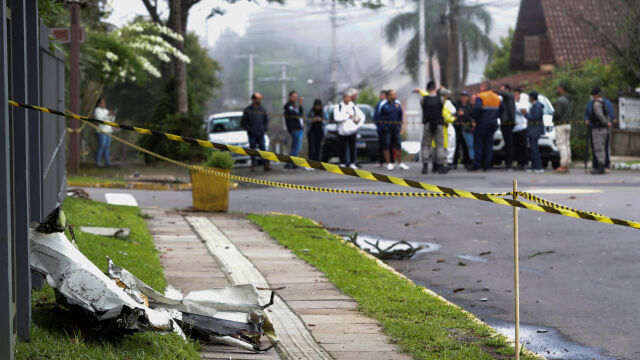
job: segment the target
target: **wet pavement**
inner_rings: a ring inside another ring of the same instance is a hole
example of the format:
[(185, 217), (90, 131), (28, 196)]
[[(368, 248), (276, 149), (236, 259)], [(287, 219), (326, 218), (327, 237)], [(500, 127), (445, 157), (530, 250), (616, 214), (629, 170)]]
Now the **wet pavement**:
[[(304, 192), (251, 186), (232, 191), (230, 197), (230, 211), (296, 213), (323, 223), (330, 231), (343, 234), (356, 232), (384, 239), (436, 244), (442, 247), (432, 252), (419, 253), (411, 260), (388, 262), (395, 268), (419, 284), (426, 286), (491, 323), (513, 321), (513, 241), (512, 208), (468, 199), (410, 198), (385, 198)], [(636, 324), (640, 316), (640, 276), (640, 232), (634, 229), (524, 210), (520, 210), (521, 321), (536, 328), (547, 328), (552, 336), (554, 328), (567, 339), (590, 349), (604, 349), (592, 357), (612, 356), (627, 359), (640, 359), (640, 327)], [(484, 173), (453, 172), (447, 175), (420, 176), (414, 163), (411, 171), (391, 174), (451, 187), (482, 192), (510, 191), (513, 177), (518, 179), (520, 189), (538, 191), (542, 197), (576, 208), (586, 209), (622, 218), (640, 219), (640, 173), (619, 171), (607, 176), (594, 177), (574, 169), (570, 175), (510, 173), (499, 171)], [(253, 174), (263, 179), (338, 188), (402, 191), (412, 190), (364, 180), (315, 171), (276, 172)], [(133, 194), (142, 206), (150, 205), (183, 208), (191, 205), (191, 192), (122, 191)], [(544, 348), (562, 357), (565, 348), (569, 350), (568, 359), (580, 358), (583, 350), (569, 345)], [(86, 189), (95, 198), (103, 196), (105, 189)], [(537, 340), (532, 339), (529, 348), (537, 346)], [(379, 171), (367, 165), (366, 170)]]

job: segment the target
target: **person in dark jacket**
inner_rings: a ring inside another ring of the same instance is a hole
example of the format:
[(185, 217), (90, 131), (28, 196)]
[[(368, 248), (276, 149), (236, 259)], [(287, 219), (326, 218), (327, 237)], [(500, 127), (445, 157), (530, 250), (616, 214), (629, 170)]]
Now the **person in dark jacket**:
[(470, 102), (469, 92), (463, 91), (460, 96), (460, 100), (457, 101), (455, 105), (456, 109), (456, 120), (454, 123), (454, 127), (456, 135), (456, 149), (454, 157), (454, 168), (456, 168), (460, 157), (460, 153), (462, 153), (462, 163), (467, 169), (472, 166), (473, 152), (473, 121), (471, 117), (472, 109)]
[(307, 115), (310, 123), (307, 134), (309, 150), (309, 159), (313, 160), (320, 161), (322, 140), (324, 136), (324, 131), (323, 127), (324, 119), (323, 104), (320, 99), (315, 99), (312, 108)]
[[(266, 110), (261, 106), (262, 94), (255, 92), (251, 97), (252, 103), (244, 109), (241, 121), (241, 127), (247, 131), (250, 149), (267, 150), (265, 146), (265, 134), (268, 129), (269, 119)], [(251, 157), (251, 172), (255, 171), (256, 164), (259, 163), (263, 165), (265, 171), (270, 171), (271, 169), (269, 161), (261, 158), (257, 160), (255, 157)]]
[(606, 160), (606, 153), (607, 139), (612, 123), (608, 114), (609, 109), (608, 109), (602, 97), (601, 90), (597, 85), (591, 92), (592, 98), (592, 104), (588, 122), (592, 133), (592, 142), (594, 154), (597, 160), (597, 166), (592, 170), (591, 174), (596, 175), (605, 174)]
[[(298, 97), (297, 91), (291, 91), (289, 94), (289, 101), (284, 106), (284, 114), (286, 127), (291, 136), (292, 142), (290, 156), (298, 156), (302, 144), (303, 136), (303, 123), (304, 111), (302, 106), (304, 98), (302, 97)], [(298, 168), (295, 164), (285, 163), (285, 169), (294, 169)]]
[[(589, 117), (592, 111), (594, 101), (592, 97), (588, 102), (584, 117), (585, 121), (589, 127), (588, 126), (589, 134), (589, 138), (591, 139), (592, 157), (592, 168), (598, 168), (599, 166), (598, 161), (595, 155), (595, 151), (593, 148), (593, 140), (591, 134), (592, 129), (589, 122)], [(608, 173), (609, 171), (611, 161), (610, 160), (610, 133), (606, 137), (605, 152), (605, 172)], [(606, 113), (611, 122), (615, 121), (615, 114), (614, 109), (611, 102), (607, 98), (603, 97), (602, 98), (603, 103), (604, 101)]]
[(503, 106), (498, 95), (491, 90), (491, 82), (483, 82), (480, 87), (480, 92), (476, 98), (473, 110), (473, 117), (476, 124), (474, 132), (474, 165), (472, 171), (483, 169), (483, 171), (488, 171), (492, 168), (493, 152), (493, 137), (498, 125), (498, 119)]
[[(421, 151), (423, 166), (421, 173), (428, 175), (429, 163), (434, 163), (433, 172), (444, 174), (450, 171), (446, 165), (446, 161), (444, 145), (444, 122), (443, 111), (444, 103), (437, 91), (435, 82), (432, 80), (427, 83), (427, 91), (418, 88), (413, 91), (418, 92), (422, 97), (421, 104), (423, 115), (422, 124), (423, 122), (423, 134), (421, 144)], [(435, 157), (432, 148), (432, 139), (435, 143)]]
[(540, 136), (544, 134), (543, 113), (544, 105), (537, 100), (539, 95), (536, 91), (532, 91), (529, 95), (529, 99), (532, 105), (528, 112), (525, 108), (521, 110), (527, 120), (527, 136), (531, 152), (531, 160), (532, 164), (531, 169), (528, 169), (527, 172), (543, 173), (542, 162), (538, 142)]
[(515, 156), (513, 131), (515, 124), (515, 98), (510, 85), (505, 83), (499, 88), (501, 89), (495, 92), (502, 97), (502, 110), (500, 114), (500, 118), (501, 122), (500, 127), (505, 144), (506, 157), (505, 166), (507, 170), (512, 169), (513, 163)]
[(376, 128), (379, 141), (379, 147), (378, 164), (375, 166), (379, 168), (384, 165), (384, 158), (381, 133), (380, 111), (387, 100), (387, 90), (381, 90), (379, 94), (379, 100), (374, 109), (373, 121), (376, 125)]
[(387, 93), (387, 100), (383, 105), (380, 111), (380, 129), (381, 142), (383, 149), (383, 153), (387, 166), (387, 170), (394, 170), (392, 151), (396, 150), (398, 166), (401, 170), (409, 170), (408, 166), (402, 162), (401, 137), (401, 132), (403, 121), (403, 112), (401, 104), (397, 99), (396, 91), (390, 89)]

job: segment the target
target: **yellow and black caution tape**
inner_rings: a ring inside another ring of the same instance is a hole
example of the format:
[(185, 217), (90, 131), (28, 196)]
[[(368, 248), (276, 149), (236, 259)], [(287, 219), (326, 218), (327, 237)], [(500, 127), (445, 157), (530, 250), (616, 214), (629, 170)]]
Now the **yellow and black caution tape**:
[(606, 216), (601, 214), (593, 212), (574, 209), (539, 197), (527, 192), (518, 192), (518, 195), (523, 197), (528, 200), (538, 204), (552, 207), (558, 209), (566, 210), (576, 212), (580, 212), (597, 216)]
[(221, 150), (243, 155), (252, 156), (272, 161), (282, 162), (329, 172), (382, 182), (434, 192), (446, 194), (452, 197), (459, 197), (490, 202), (502, 205), (524, 208), (531, 210), (606, 223), (630, 227), (640, 229), (639, 222), (608, 217), (593, 213), (565, 209), (555, 206), (523, 202), (511, 199), (506, 199), (490, 194), (479, 193), (445, 187), (387, 175), (375, 173), (363, 170), (349, 168), (313, 160), (270, 152), (211, 142), (158, 131), (95, 119), (79, 115), (38, 106), (23, 104), (9, 100), (10, 105), (44, 112), (123, 129), (147, 135), (159, 136), (173, 141), (190, 143), (204, 147)]

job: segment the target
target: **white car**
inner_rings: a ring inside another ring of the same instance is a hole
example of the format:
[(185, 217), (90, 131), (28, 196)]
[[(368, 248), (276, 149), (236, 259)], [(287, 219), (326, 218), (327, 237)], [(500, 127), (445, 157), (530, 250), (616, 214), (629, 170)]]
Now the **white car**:
[[(208, 134), (208, 140), (212, 142), (241, 147), (250, 148), (247, 132), (241, 126), (241, 121), (243, 113), (240, 110), (235, 112), (229, 112), (213, 114), (208, 117), (205, 123), (205, 128)], [(236, 160), (236, 164), (243, 163), (249, 164), (251, 160), (249, 156), (232, 153), (232, 157)], [(265, 133), (265, 146), (268, 151), (269, 148), (269, 138)]]

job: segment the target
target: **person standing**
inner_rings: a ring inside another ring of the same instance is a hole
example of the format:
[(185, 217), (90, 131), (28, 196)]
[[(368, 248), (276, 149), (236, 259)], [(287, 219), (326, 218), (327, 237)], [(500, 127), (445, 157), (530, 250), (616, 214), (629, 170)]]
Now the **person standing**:
[(387, 170), (394, 170), (394, 164), (392, 156), (392, 151), (395, 150), (397, 155), (398, 168), (402, 170), (409, 170), (409, 166), (408, 166), (402, 162), (401, 139), (401, 132), (403, 121), (403, 112), (401, 104), (397, 99), (396, 91), (392, 90), (388, 90), (387, 100), (380, 111), (381, 131), (384, 159), (387, 164)]
[[(304, 111), (302, 106), (304, 98), (299, 96), (299, 99), (296, 91), (291, 91), (289, 94), (289, 101), (284, 106), (284, 112), (285, 122), (287, 130), (290, 134), (292, 139), (290, 156), (298, 156), (302, 144), (303, 134), (303, 117)], [(285, 169), (298, 169), (297, 165), (289, 163), (285, 164)]]
[(538, 99), (538, 94), (535, 90), (529, 93), (529, 100), (532, 105), (529, 110), (523, 109), (521, 111), (527, 120), (527, 136), (531, 152), (531, 159), (532, 167), (526, 171), (528, 172), (543, 173), (542, 162), (538, 142), (541, 135), (544, 134), (544, 125), (543, 121), (544, 109), (544, 105)]
[(514, 91), (514, 98), (516, 103), (515, 124), (513, 129), (514, 147), (514, 153), (517, 164), (517, 170), (526, 170), (529, 160), (527, 140), (527, 119), (521, 111), (529, 109), (531, 105), (527, 94), (523, 94), (520, 88), (516, 88)]
[[(610, 133), (608, 133), (607, 136), (605, 148), (605, 155), (606, 159), (605, 164), (605, 173), (609, 173), (610, 163)], [(611, 121), (611, 122), (615, 121), (615, 114), (614, 109), (610, 101), (607, 98), (603, 97), (601, 98), (605, 105), (607, 115)], [(593, 103), (593, 95), (587, 105), (584, 118), (588, 125), (589, 123), (589, 116), (592, 111)], [(592, 168), (598, 168), (599, 166), (598, 161), (595, 155), (595, 150), (593, 147), (593, 140), (591, 135), (588, 136), (591, 140), (592, 154)], [(591, 133), (592, 128), (589, 124), (589, 132)], [(601, 92), (600, 88), (596, 86), (596, 89)]]
[[(247, 131), (250, 149), (267, 150), (265, 144), (265, 134), (268, 129), (269, 119), (266, 110), (261, 106), (262, 94), (255, 92), (251, 97), (252, 103), (243, 110), (243, 114), (241, 120), (241, 127)], [(257, 164), (262, 164), (264, 168), (264, 171), (270, 171), (271, 169), (269, 161), (261, 158), (251, 157), (251, 167), (250, 171), (254, 172)]]
[(322, 140), (324, 136), (324, 130), (323, 126), (324, 120), (323, 105), (321, 99), (315, 99), (311, 110), (309, 111), (308, 116), (310, 123), (307, 135), (309, 147), (309, 159), (313, 160), (320, 161)]
[(462, 154), (462, 164), (467, 169), (471, 167), (473, 156), (473, 135), (471, 114), (472, 110), (470, 103), (470, 97), (468, 92), (464, 91), (460, 94), (460, 99), (455, 103), (456, 111), (456, 119), (454, 123), (454, 127), (456, 134), (456, 149), (454, 157), (454, 169), (456, 169), (460, 158), (460, 154)]
[(356, 140), (357, 138), (357, 131), (365, 120), (365, 116), (362, 112), (351, 100), (353, 93), (350, 91), (343, 94), (343, 100), (339, 104), (335, 105), (333, 113), (334, 120), (338, 125), (338, 133), (340, 144), (340, 158), (343, 165), (354, 169), (358, 169), (356, 164), (357, 156)]
[(387, 101), (387, 90), (381, 90), (379, 94), (379, 101), (375, 107), (373, 116), (373, 120), (376, 126), (377, 133), (379, 141), (379, 148), (378, 163), (375, 167), (379, 168), (383, 166), (385, 161), (383, 151), (383, 142), (381, 132), (380, 111), (382, 107)]
[[(444, 122), (443, 131), (444, 142), (446, 171), (448, 172), (453, 164), (455, 155), (457, 134), (453, 125), (456, 119), (456, 109), (452, 102), (449, 98), (452, 92), (446, 88), (442, 87), (438, 91), (438, 95), (440, 95), (443, 101), (443, 118)], [(432, 142), (432, 146), (435, 146), (435, 142)]]
[(560, 160), (560, 166), (552, 171), (555, 173), (568, 173), (571, 162), (571, 151), (570, 142), (571, 122), (573, 115), (573, 105), (569, 97), (567, 87), (563, 82), (557, 86), (557, 91), (558, 97), (554, 107), (553, 122), (555, 127), (556, 137), (556, 143), (559, 150)]
[(606, 144), (609, 133), (609, 129), (613, 126), (610, 120), (607, 107), (602, 97), (600, 88), (596, 86), (591, 93), (593, 101), (588, 121), (591, 128), (592, 136), (592, 140), (594, 155), (597, 160), (597, 166), (590, 173), (594, 175), (605, 174), (606, 160)]
[(502, 105), (499, 97), (495, 92), (491, 91), (491, 84), (487, 81), (480, 85), (480, 93), (477, 95), (473, 110), (473, 114), (476, 124), (474, 132), (474, 164), (472, 171), (483, 169), (483, 171), (488, 171), (492, 168), (493, 152), (493, 137), (498, 125), (498, 120)]
[[(101, 167), (100, 162), (104, 157), (104, 166), (111, 166), (109, 155), (111, 137), (106, 134), (111, 134), (114, 129), (110, 126), (101, 124), (98, 125), (101, 132), (96, 133), (98, 144), (96, 155), (96, 165)], [(113, 121), (115, 114), (107, 109), (107, 104), (105, 99), (101, 98), (97, 102), (94, 111), (94, 118), (104, 121)]]
[[(445, 165), (444, 138), (443, 126), (444, 126), (443, 110), (444, 104), (441, 98), (437, 93), (435, 82), (432, 80), (427, 83), (427, 91), (420, 89), (415, 89), (414, 92), (418, 92), (422, 97), (421, 103), (423, 114), (423, 134), (421, 144), (421, 148), (423, 167), (421, 173), (428, 174), (429, 168), (429, 164), (434, 161), (436, 166), (431, 170), (434, 172), (445, 173), (448, 171)], [(435, 141), (435, 158), (433, 155), (432, 144), (432, 140)]]
[(515, 124), (515, 116), (516, 109), (514, 96), (511, 91), (512, 90), (510, 85), (505, 83), (506, 84), (501, 85), (500, 90), (496, 91), (497, 94), (502, 97), (502, 102), (503, 106), (500, 115), (500, 128), (505, 144), (506, 157), (505, 166), (507, 170), (511, 170), (515, 156), (514, 142), (513, 135), (513, 131)]

